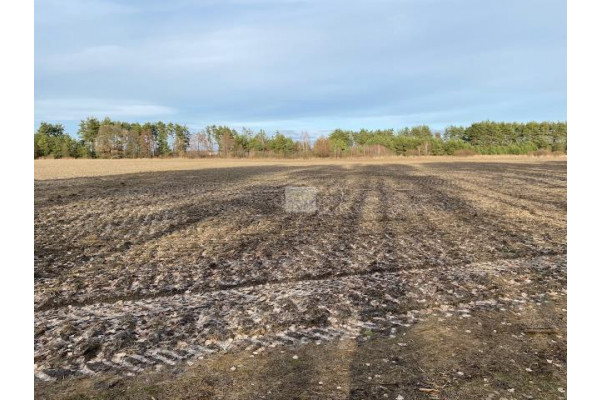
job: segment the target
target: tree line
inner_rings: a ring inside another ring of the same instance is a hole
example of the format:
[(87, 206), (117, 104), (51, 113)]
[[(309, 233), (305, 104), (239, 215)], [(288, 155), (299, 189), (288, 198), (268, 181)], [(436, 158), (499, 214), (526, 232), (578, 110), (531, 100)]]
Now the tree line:
[(271, 136), (263, 130), (254, 131), (244, 128), (238, 130), (225, 126), (211, 125), (197, 132), (191, 132), (187, 126), (169, 122), (133, 123), (114, 121), (108, 118), (101, 121), (91, 117), (80, 121), (77, 140), (66, 133), (63, 125), (42, 122), (34, 135), (34, 157), (111, 158), (194, 157), (328, 157), (406, 155), (529, 154), (539, 152), (552, 152), (567, 153), (567, 122), (541, 122), (513, 123), (486, 121), (474, 123), (469, 126), (447, 126), (443, 132), (434, 132), (426, 125), (384, 130), (334, 130), (327, 136), (321, 136), (313, 142), (308, 132), (303, 132), (298, 141), (277, 131)]

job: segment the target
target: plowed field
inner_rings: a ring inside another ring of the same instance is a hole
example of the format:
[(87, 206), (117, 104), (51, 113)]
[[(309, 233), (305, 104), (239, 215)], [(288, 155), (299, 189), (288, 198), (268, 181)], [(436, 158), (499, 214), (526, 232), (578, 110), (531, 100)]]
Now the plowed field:
[[(76, 398), (94, 396), (113, 398), (484, 398), (566, 398), (566, 236), (567, 230), (566, 161), (547, 160), (462, 162), (445, 160), (434, 162), (307, 165), (252, 164), (210, 168), (144, 172), (35, 181), (35, 366), (37, 398)], [(285, 212), (285, 187), (316, 188), (316, 212)]]

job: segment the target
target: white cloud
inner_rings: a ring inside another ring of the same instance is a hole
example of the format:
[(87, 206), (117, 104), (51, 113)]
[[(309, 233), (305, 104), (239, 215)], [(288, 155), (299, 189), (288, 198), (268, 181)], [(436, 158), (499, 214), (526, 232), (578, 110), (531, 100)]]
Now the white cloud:
[(105, 70), (112, 67), (116, 67), (122, 64), (127, 53), (125, 49), (121, 46), (113, 45), (101, 45), (88, 47), (76, 52), (63, 54), (58, 53), (47, 56), (42, 59), (43, 64), (45, 69), (65, 73), (78, 71)]
[(173, 114), (176, 111), (171, 107), (128, 100), (91, 99), (71, 98), (67, 99), (63, 98), (59, 99), (43, 99), (35, 101), (36, 120), (79, 120), (88, 116), (95, 116), (101, 118), (108, 116), (112, 118), (124, 118), (155, 117)]
[[(66, 0), (69, 6), (55, 5), (57, 0), (40, 0), (36, 7), (35, 85), (37, 118), (78, 120), (90, 114), (120, 118), (151, 117), (173, 112), (165, 103), (177, 109), (176, 121), (195, 124), (235, 122), (249, 126), (296, 129), (338, 127), (379, 127), (405, 124), (471, 121), (486, 119), (558, 119), (566, 117), (566, 30), (563, 4), (558, 0), (507, 1), (500, 4), (482, 3), (475, 0), (377, 1), (341, 2), (253, 0), (190, 0), (127, 2), (123, 0)], [(102, 99), (128, 99), (133, 97), (139, 101), (110, 101)], [(523, 102), (519, 107), (513, 104), (516, 98)], [(38, 15), (46, 19), (41, 25)]]

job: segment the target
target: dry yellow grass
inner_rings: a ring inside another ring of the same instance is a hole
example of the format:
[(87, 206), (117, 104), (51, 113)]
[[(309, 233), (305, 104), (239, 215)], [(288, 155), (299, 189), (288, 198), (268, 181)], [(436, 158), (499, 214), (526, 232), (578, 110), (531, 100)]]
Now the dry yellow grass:
[(463, 157), (441, 156), (417, 157), (393, 157), (370, 159), (361, 158), (351, 159), (310, 159), (306, 160), (298, 159), (289, 160), (279, 159), (122, 159), (116, 160), (94, 159), (46, 159), (34, 160), (34, 178), (38, 180), (65, 179), (83, 177), (103, 176), (147, 172), (194, 170), (214, 168), (273, 165), (280, 165), (297, 166), (310, 165), (395, 164), (439, 162), (479, 162), (483, 161), (506, 162), (538, 162), (546, 160), (566, 160), (566, 156), (537, 157), (501, 155), (502, 156), (479, 156)]

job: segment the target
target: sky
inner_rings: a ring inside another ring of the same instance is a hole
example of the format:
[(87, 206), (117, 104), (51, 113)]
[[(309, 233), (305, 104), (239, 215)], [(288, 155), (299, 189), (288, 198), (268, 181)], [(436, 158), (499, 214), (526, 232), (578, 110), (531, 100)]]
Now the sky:
[(42, 121), (64, 124), (69, 133), (75, 135), (79, 121), (89, 116), (127, 121), (172, 121), (188, 125), (194, 131), (213, 123), (283, 132), (297, 137), (303, 130), (315, 137), (335, 129), (383, 129), (426, 124), (439, 131), (449, 124), (464, 125), (487, 119), (499, 121), (567, 120), (567, 41), (566, 0), (371, 0), (367, 1), (287, 0), (217, 0), (211, 1), (169, 0), (114, 1), (106, 0), (35, 0), (35, 128)]

